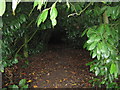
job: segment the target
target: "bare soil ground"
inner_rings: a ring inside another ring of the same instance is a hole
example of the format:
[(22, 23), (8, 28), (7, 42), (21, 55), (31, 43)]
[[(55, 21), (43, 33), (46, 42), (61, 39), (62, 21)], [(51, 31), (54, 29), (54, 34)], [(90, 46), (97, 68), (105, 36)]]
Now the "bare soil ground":
[[(10, 83), (11, 78), (13, 80), (12, 84), (18, 84), (19, 80), (24, 78), (27, 79), (30, 88), (89, 88), (93, 86), (88, 82), (95, 76), (93, 74), (89, 72), (89, 67), (85, 65), (87, 63), (91, 61), (93, 61), (92, 60), (89, 55), (89, 52), (85, 51), (87, 50), (80, 49), (76, 49), (66, 48), (63, 46), (59, 46), (51, 45), (48, 50), (43, 53), (31, 56), (29, 58), (22, 60), (20, 60), (18, 64), (13, 66), (12, 68), (8, 68), (9, 73), (6, 71), (3, 75), (3, 87), (8, 86)], [(29, 62), (29, 65), (25, 67), (23, 67), (26, 60), (30, 61)], [(11, 76), (8, 75), (11, 73)]]

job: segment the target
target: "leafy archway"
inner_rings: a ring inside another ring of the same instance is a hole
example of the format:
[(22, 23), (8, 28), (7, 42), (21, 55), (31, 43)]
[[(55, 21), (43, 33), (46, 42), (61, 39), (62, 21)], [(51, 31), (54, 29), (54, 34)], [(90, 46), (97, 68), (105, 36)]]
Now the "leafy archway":
[[(3, 56), (3, 60), (0, 62), (1, 66), (0, 70), (3, 72), (4, 71), (4, 67), (11, 66), (12, 64), (16, 64), (18, 61), (16, 57), (20, 50), (24, 47), (24, 56), (28, 58), (28, 53), (27, 48), (28, 50), (28, 44), (32, 38), (38, 30), (37, 28), (38, 26), (39, 28), (39, 29), (54, 28), (59, 20), (57, 19), (58, 15), (59, 15), (58, 10), (63, 11), (61, 10), (65, 9), (68, 15), (68, 17), (63, 18), (63, 20), (68, 18), (73, 17), (77, 18), (77, 22), (79, 20), (80, 23), (83, 27), (84, 31), (82, 35), (80, 36), (82, 36), (86, 35), (88, 40), (85, 42), (84, 47), (85, 48), (90, 51), (90, 53), (91, 57), (95, 59), (95, 60), (87, 64), (88, 65), (90, 66), (90, 71), (94, 72), (97, 77), (92, 80), (93, 84), (98, 84), (100, 87), (103, 83), (104, 84), (109, 88), (114, 88), (118, 86), (116, 82), (113, 82), (116, 78), (117, 80), (120, 73), (120, 63), (119, 42), (119, 33), (120, 25), (119, 21), (120, 15), (120, 7), (119, 5), (120, 3), (106, 2), (94, 3), (96, 2), (80, 2), (74, 3), (66, 1), (66, 3), (60, 3), (60, 1), (59, 0), (55, 2), (51, 3), (45, 2), (47, 1), (42, 1), (40, 2), (37, 0), (34, 1), (33, 8), (31, 8), (31, 12), (26, 14), (20, 14), (24, 11), (19, 10), (20, 8), (16, 9), (17, 6), (19, 2), (19, 0), (13, 1), (12, 4), (13, 16), (14, 14), (13, 19), (15, 19), (12, 23), (7, 21), (6, 26), (8, 27), (5, 27), (4, 22), (2, 22), (2, 18), (5, 21), (4, 15), (6, 14), (6, 18), (10, 16), (6, 13), (10, 11), (11, 10), (5, 9), (6, 5), (11, 7), (11, 5), (7, 5), (7, 3), (3, 0), (2, 0), (0, 7), (0, 16), (4, 16), (0, 19), (1, 21), (1, 26), (3, 30), (4, 35), (9, 37), (8, 38), (1, 40), (3, 51), (2, 49)], [(15, 41), (20, 38), (23, 38), (24, 36), (24, 40), (20, 47), (15, 50), (10, 50), (16, 48), (13, 46), (17, 43)], [(65, 21), (62, 26), (66, 27), (69, 25), (73, 24), (73, 19), (70, 19)], [(36, 30), (37, 31), (32, 30), (33, 31), (29, 32), (30, 24), (37, 22), (37, 26), (33, 26)], [(36, 15), (33, 15), (37, 7), (38, 13), (37, 17), (36, 19)], [(8, 57), (10, 53), (13, 57), (15, 57), (8, 61)], [(74, 35), (73, 33), (73, 37), (78, 34), (76, 31)], [(24, 28), (20, 29), (23, 24)], [(33, 17), (33, 20), (28, 19)], [(65, 6), (63, 7), (59, 6), (61, 5)], [(69, 30), (71, 30), (71, 27), (69, 27)], [(19, 35), (19, 37), (17, 36), (15, 35)], [(31, 37), (28, 36), (31, 35)], [(12, 12), (11, 15), (12, 17)], [(29, 22), (26, 21), (28, 20)], [(13, 38), (10, 37), (15, 37)], [(10, 46), (13, 45), (12, 47)]]

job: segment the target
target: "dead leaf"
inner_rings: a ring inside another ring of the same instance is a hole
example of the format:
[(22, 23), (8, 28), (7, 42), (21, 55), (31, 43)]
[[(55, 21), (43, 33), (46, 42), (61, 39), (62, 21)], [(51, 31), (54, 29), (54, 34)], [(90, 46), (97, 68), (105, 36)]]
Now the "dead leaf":
[(59, 82), (62, 82), (62, 80), (59, 80)]
[(32, 80), (28, 80), (27, 82), (30, 83), (28, 82), (32, 82)]
[(39, 86), (35, 85), (34, 84), (33, 88), (37, 88)]

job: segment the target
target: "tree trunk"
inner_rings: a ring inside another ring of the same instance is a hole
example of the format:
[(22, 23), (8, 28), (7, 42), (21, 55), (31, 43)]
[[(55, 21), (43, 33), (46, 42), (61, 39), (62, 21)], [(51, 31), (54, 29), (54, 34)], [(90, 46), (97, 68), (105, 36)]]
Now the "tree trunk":
[(28, 45), (27, 40), (28, 42), (28, 38), (27, 34), (25, 34), (24, 39), (24, 44), (25, 42), (24, 49), (24, 57), (27, 58), (28, 56)]
[(109, 22), (108, 17), (106, 13), (106, 10), (103, 14), (103, 18), (104, 24), (108, 24)]

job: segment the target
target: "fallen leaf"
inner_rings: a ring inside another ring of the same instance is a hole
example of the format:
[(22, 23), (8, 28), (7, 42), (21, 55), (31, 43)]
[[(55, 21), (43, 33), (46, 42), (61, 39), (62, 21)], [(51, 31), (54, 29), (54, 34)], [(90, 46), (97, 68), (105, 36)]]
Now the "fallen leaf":
[(31, 74), (34, 75), (36, 73), (34, 72)]
[(27, 82), (32, 82), (32, 80), (28, 80)]
[(39, 86), (35, 85), (34, 84), (33, 88), (37, 88)]
[(68, 78), (64, 78), (63, 81), (66, 81), (67, 79)]
[(73, 86), (78, 84), (76, 84), (76, 83), (72, 83)]
[(61, 82), (62, 82), (62, 80), (58, 81)]

